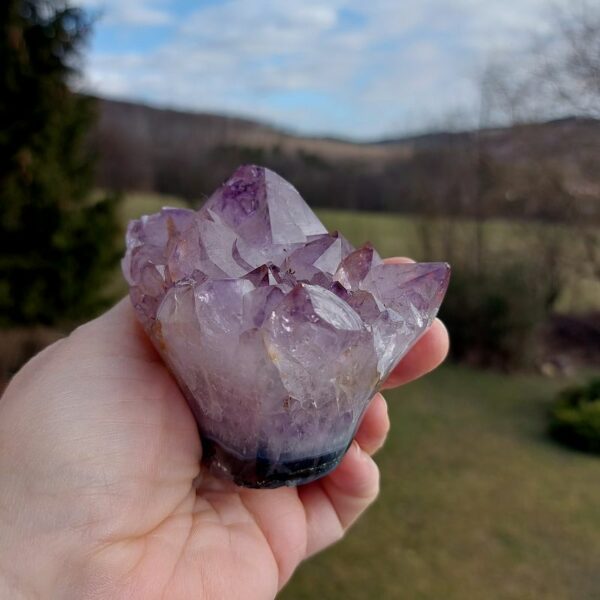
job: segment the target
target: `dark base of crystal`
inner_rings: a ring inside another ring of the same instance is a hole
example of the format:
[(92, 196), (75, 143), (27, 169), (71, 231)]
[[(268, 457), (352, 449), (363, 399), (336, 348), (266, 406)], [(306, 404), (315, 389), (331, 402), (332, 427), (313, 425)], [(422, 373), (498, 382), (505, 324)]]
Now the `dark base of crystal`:
[(242, 459), (236, 456), (211, 439), (203, 436), (203, 462), (217, 475), (226, 476), (232, 479), (236, 485), (252, 488), (276, 488), (284, 486), (294, 486), (311, 482), (327, 474), (337, 466), (346, 452), (347, 447), (332, 453), (295, 461), (283, 462), (274, 462), (259, 456), (254, 459)]

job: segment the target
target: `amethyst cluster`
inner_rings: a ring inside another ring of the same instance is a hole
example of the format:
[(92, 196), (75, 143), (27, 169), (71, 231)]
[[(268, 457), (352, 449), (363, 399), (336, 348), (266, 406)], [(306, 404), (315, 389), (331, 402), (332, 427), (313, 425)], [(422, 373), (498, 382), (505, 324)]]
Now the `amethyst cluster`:
[(448, 285), (450, 267), (444, 263), (385, 264), (370, 244), (356, 250), (339, 232), (328, 233), (294, 187), (272, 171), (259, 166), (242, 166), (211, 196), (199, 211), (168, 208), (130, 223), (127, 234), (127, 250), (122, 265), (137, 316), (177, 380), (195, 416), (203, 442), (203, 458), (213, 471), (247, 487), (268, 487), (304, 483), (324, 475), (336, 466), (348, 447), (370, 398), (402, 357), (433, 321)]

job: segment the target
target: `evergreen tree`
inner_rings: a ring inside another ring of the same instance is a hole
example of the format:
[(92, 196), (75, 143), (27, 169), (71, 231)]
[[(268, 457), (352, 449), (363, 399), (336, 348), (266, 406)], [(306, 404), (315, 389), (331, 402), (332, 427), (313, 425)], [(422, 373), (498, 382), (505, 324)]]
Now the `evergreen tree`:
[(93, 100), (71, 92), (69, 84), (77, 74), (77, 62), (90, 29), (90, 23), (84, 12), (61, 1), (41, 0), (3, 0), (0, 4), (0, 163), (0, 323), (52, 323), (70, 321), (85, 316), (98, 309), (101, 302), (104, 279), (116, 261), (115, 244), (117, 230), (115, 199), (92, 197), (92, 157), (86, 146), (86, 134), (94, 119)]

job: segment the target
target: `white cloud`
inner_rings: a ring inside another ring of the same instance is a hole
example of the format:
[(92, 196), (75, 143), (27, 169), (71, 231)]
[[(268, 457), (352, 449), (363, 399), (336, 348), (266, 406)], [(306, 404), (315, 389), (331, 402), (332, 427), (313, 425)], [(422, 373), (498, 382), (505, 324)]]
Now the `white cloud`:
[(86, 8), (91, 9), (100, 13), (101, 25), (134, 26), (138, 27), (167, 25), (172, 22), (172, 16), (170, 12), (158, 6), (161, 2), (156, 0), (79, 0), (78, 4)]
[[(524, 42), (532, 32), (540, 32), (547, 7), (545, 0), (390, 0), (305, 0), (301, 3), (281, 0), (229, 0), (199, 8), (179, 24), (169, 12), (167, 0), (85, 0), (89, 6), (105, 6), (106, 22), (150, 24), (173, 23), (171, 40), (146, 53), (119, 55), (108, 53), (90, 56), (87, 71), (88, 84), (100, 92), (117, 96), (139, 98), (162, 104), (205, 110), (226, 111), (258, 117), (305, 130), (358, 136), (383, 135), (394, 129), (420, 126), (419, 120), (437, 118), (477, 103), (477, 88), (472, 82), (482, 62), (499, 49)], [(356, 26), (344, 22), (344, 13), (356, 15)]]

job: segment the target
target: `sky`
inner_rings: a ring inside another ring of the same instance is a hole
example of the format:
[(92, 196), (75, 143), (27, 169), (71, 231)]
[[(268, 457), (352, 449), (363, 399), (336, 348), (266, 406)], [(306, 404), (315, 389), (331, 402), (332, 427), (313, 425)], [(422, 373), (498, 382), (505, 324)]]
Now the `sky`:
[(140, 101), (158, 106), (251, 117), (298, 133), (326, 135), (365, 140), (448, 126), (469, 126), (478, 110), (478, 77), (490, 59), (529, 44), (532, 35), (544, 35), (552, 8), (546, 0), (106, 0), (78, 0), (97, 17), (84, 64), (84, 88), (102, 96)]

